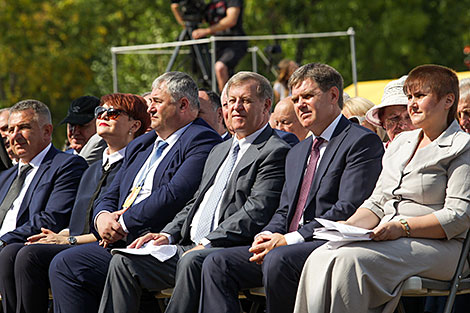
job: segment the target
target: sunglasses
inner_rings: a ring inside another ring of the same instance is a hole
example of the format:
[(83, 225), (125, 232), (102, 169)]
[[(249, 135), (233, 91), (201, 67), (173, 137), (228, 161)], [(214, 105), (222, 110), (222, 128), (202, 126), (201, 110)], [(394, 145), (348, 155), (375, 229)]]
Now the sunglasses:
[(95, 108), (95, 118), (100, 119), (105, 119), (103, 115), (106, 113), (106, 116), (108, 120), (116, 120), (120, 115), (124, 113), (124, 114), (128, 115), (128, 113), (122, 110), (118, 109), (111, 108), (107, 108), (100, 106), (99, 106)]

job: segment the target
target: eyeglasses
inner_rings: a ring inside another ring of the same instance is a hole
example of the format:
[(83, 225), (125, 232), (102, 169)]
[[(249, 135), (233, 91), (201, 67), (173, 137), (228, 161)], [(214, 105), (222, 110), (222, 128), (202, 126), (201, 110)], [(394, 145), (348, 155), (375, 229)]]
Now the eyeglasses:
[(100, 106), (99, 106), (95, 108), (95, 118), (100, 119), (105, 119), (103, 115), (106, 113), (106, 116), (108, 120), (116, 120), (120, 115), (124, 113), (124, 114), (129, 115), (128, 113), (122, 110), (118, 109), (111, 108), (107, 108)]
[(396, 116), (386, 119), (385, 120), (385, 129), (389, 129), (401, 124), (403, 126), (405, 126), (411, 124), (411, 120), (409, 114), (406, 112), (403, 113), (405, 114), (397, 115)]

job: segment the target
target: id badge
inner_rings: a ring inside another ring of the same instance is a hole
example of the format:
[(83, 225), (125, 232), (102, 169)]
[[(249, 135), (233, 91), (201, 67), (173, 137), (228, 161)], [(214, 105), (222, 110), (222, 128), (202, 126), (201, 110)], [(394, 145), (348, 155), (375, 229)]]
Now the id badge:
[(140, 186), (136, 186), (138, 187), (134, 187), (131, 192), (126, 199), (122, 207), (124, 209), (128, 209), (133, 203), (137, 197), (142, 187)]

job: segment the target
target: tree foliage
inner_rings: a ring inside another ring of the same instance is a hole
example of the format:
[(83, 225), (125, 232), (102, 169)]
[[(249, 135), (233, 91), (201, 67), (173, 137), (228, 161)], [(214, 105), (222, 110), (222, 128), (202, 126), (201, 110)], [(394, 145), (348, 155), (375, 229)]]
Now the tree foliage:
[[(7, 107), (22, 99), (30, 98), (39, 99), (50, 106), (55, 124), (64, 117), (71, 100), (85, 94), (100, 96), (112, 92), (111, 47), (174, 41), (181, 30), (174, 20), (169, 7), (170, 0), (113, 0), (109, 1), (95, 0), (0, 0), (0, 107)], [(353, 26), (356, 32), (358, 80), (393, 78), (405, 74), (414, 66), (425, 63), (438, 63), (460, 70), (465, 70), (462, 49), (470, 40), (469, 26), (470, 22), (469, 0), (335, 0), (245, 0), (244, 27), (248, 34), (276, 34), (344, 31)], [(283, 57), (295, 59), (299, 64), (316, 61), (331, 64), (343, 74), (346, 85), (352, 82), (349, 38), (337, 38), (277, 41), (282, 48), (282, 54), (273, 56), (274, 63)], [(169, 55), (146, 54), (118, 55), (119, 75), (119, 87), (122, 92), (142, 93), (148, 90), (153, 79), (164, 71)], [(65, 129), (61, 127), (54, 132), (55, 143), (60, 144), (65, 137)], [(239, 69), (251, 70), (251, 61), (249, 55), (239, 64)], [(249, 43), (263, 48), (276, 42), (259, 41)], [(260, 66), (258, 70), (274, 81), (266, 66)]]

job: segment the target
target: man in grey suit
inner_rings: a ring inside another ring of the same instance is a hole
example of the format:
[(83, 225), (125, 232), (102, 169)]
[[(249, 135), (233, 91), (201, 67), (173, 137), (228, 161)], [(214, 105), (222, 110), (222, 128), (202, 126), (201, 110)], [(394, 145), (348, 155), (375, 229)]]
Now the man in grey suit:
[(259, 74), (248, 72), (240, 72), (231, 78), (228, 84), (228, 121), (235, 131), (233, 138), (214, 147), (206, 162), (201, 183), (194, 197), (178, 215), (159, 234), (149, 233), (139, 238), (130, 245), (135, 249), (152, 240), (154, 245), (168, 245), (173, 244), (176, 251), (172, 257), (162, 263), (150, 255), (141, 256), (128, 254), (116, 254), (111, 261), (101, 302), (99, 312), (138, 312), (143, 292), (160, 290), (174, 286), (174, 293), (165, 312), (197, 312), (199, 304), (199, 296), (201, 281), (201, 269), (203, 261), (207, 255), (222, 248), (248, 244), (270, 219), (278, 203), (284, 180), (284, 162), (289, 146), (276, 135), (268, 123), (273, 91), (268, 80)]

